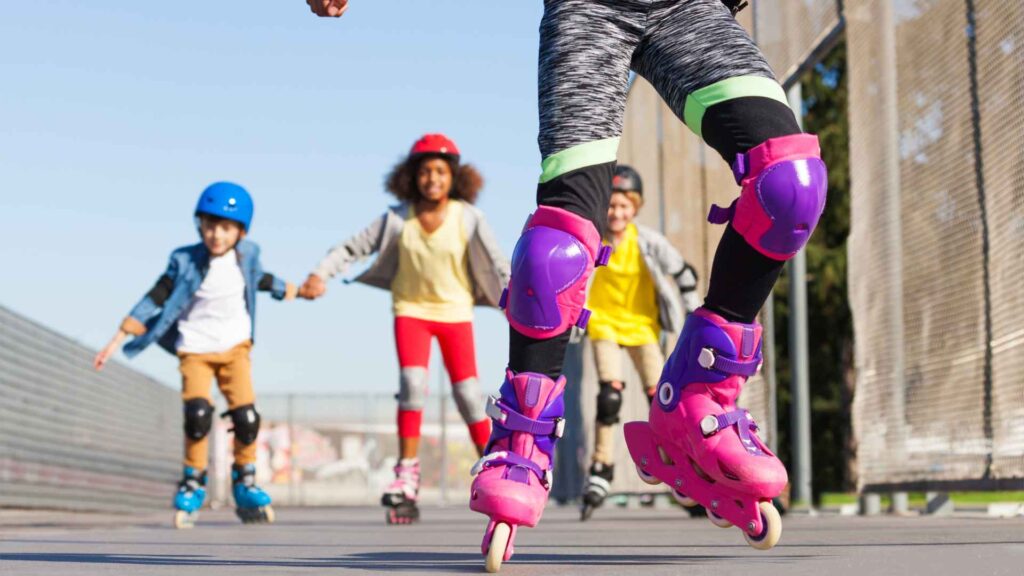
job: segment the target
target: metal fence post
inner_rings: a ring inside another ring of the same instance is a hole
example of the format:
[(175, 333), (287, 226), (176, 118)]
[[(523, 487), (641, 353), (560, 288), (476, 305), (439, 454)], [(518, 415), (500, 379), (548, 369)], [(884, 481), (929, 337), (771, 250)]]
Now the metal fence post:
[(440, 400), (440, 423), (441, 427), (440, 436), (441, 460), (440, 464), (441, 468), (440, 473), (440, 504), (445, 507), (448, 503), (448, 467), (449, 459), (448, 455), (447, 426), (447, 404), (445, 374), (445, 370), (442, 363), (439, 358), (437, 365), (439, 375), (438, 379), (440, 390), (439, 396)]
[[(792, 449), (794, 457), (793, 502), (800, 502), (813, 509), (811, 481), (812, 476), (810, 430), (809, 368), (808, 353), (806, 277), (806, 253), (802, 248), (789, 263), (790, 335), (790, 347), (792, 402)], [(802, 90), (800, 82), (795, 82), (788, 92), (788, 101), (798, 121), (802, 125)]]

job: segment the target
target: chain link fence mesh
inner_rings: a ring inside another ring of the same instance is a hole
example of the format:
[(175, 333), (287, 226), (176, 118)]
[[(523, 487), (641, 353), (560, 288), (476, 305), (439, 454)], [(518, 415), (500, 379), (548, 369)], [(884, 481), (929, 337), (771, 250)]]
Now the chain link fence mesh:
[(1024, 98), (1021, 93), (1022, 9), (1019, 3), (944, 0), (905, 2), (846, 0), (850, 85), (850, 144), (852, 183), (850, 258), (850, 289), (856, 336), (857, 390), (854, 403), (854, 425), (859, 447), (859, 481), (862, 488), (949, 482), (983, 485), (993, 480), (1024, 477), (1024, 334), (1021, 330), (1024, 233), (1021, 180)]

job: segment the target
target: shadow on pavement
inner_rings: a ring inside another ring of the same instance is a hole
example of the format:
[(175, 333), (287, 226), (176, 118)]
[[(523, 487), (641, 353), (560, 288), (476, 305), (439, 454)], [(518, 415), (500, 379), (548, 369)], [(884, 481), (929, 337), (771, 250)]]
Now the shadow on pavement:
[[(338, 557), (318, 559), (302, 558), (275, 560), (232, 560), (200, 555), (150, 555), (83, 553), (4, 553), (0, 557), (7, 561), (128, 565), (149, 566), (171, 566), (188, 567), (193, 566), (311, 568), (345, 568), (384, 571), (398, 570), (432, 572), (480, 572), (483, 560), (480, 554), (451, 553), (371, 552)], [(770, 563), (781, 564), (808, 557), (803, 555), (774, 555), (770, 557), (737, 557), (698, 555), (610, 555), (574, 554), (524, 554), (516, 554), (511, 563), (525, 565), (628, 566), (659, 565), (682, 565), (730, 562)]]

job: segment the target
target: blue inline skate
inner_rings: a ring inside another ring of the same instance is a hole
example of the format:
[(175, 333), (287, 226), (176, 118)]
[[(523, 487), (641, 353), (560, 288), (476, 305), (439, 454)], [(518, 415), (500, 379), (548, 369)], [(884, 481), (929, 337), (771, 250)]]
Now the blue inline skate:
[(264, 491), (255, 485), (256, 468), (252, 463), (240, 466), (235, 464), (232, 468), (233, 495), (236, 505), (236, 514), (243, 523), (273, 523), (275, 518), (271, 503), (271, 497)]
[(179, 529), (192, 528), (198, 518), (199, 511), (202, 507), (206, 496), (206, 472), (186, 466), (183, 473), (183, 477), (178, 486), (178, 490), (174, 498), (174, 506), (176, 510), (174, 518), (174, 526)]

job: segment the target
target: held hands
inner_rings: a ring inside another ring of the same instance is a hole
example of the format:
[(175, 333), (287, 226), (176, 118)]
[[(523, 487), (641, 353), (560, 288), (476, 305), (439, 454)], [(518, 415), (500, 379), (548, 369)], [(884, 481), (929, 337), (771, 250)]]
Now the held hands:
[(341, 17), (348, 7), (348, 0), (305, 0), (312, 12), (318, 16), (323, 17)]
[(315, 274), (310, 274), (304, 283), (298, 290), (298, 296), (309, 300), (314, 300), (322, 296), (326, 291), (326, 284), (323, 279)]

